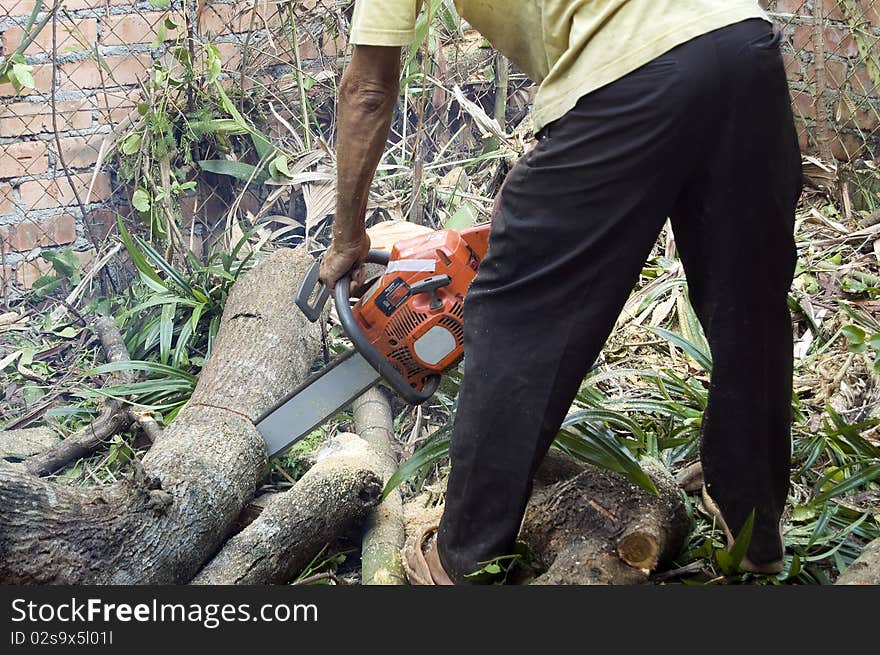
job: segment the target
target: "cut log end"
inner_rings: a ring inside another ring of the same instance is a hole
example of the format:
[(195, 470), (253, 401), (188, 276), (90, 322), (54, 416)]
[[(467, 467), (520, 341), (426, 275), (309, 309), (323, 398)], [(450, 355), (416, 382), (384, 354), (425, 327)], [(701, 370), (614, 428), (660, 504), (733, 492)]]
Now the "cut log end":
[(657, 566), (661, 551), (657, 535), (638, 530), (635, 530), (623, 536), (617, 544), (617, 552), (621, 559), (634, 568), (651, 571)]

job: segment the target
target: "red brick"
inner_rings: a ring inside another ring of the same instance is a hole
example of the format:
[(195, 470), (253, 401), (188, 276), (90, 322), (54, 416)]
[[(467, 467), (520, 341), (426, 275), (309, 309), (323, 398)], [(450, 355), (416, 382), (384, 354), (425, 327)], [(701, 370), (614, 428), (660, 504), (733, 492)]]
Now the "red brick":
[(138, 88), (127, 92), (123, 91), (115, 91), (99, 94), (98, 109), (99, 123), (106, 125), (115, 125), (119, 123), (131, 114), (142, 96)]
[(116, 221), (115, 214), (112, 210), (106, 209), (100, 209), (87, 212), (84, 222), (87, 234), (89, 233), (96, 239), (100, 241), (106, 240), (110, 235), (115, 233), (116, 227)]
[(50, 93), (52, 84), (52, 66), (49, 64), (41, 64), (32, 66), (32, 75), (35, 85), (34, 87), (24, 87), (17, 92), (11, 83), (0, 84), (0, 97), (9, 97), (19, 95), (24, 96), (29, 95), (35, 92), (40, 93)]
[(146, 79), (147, 75), (146, 71), (152, 66), (152, 57), (148, 54), (126, 56), (124, 55), (103, 57), (104, 67), (92, 59), (61, 65), (61, 88), (73, 90), (101, 88), (107, 86), (119, 86), (132, 85)]
[(816, 119), (816, 111), (815, 98), (808, 93), (795, 91), (793, 94), (793, 109), (795, 116), (802, 119), (806, 118), (811, 119)]
[(36, 0), (0, 0), (0, 15), (12, 17), (28, 17), (32, 12), (36, 4)]
[(789, 14), (802, 14), (806, 12), (805, 0), (777, 0), (775, 10), (775, 12)]
[(280, 27), (287, 21), (280, 15), (280, 4), (276, 2), (266, 2), (258, 0), (256, 4), (248, 1), (231, 4), (206, 4), (199, 18), (199, 31), (204, 34), (211, 33), (218, 35), (243, 33), (251, 31), (253, 25), (253, 30), (271, 29)]
[[(166, 18), (171, 17), (178, 25), (182, 25), (183, 21), (178, 13), (165, 11), (150, 12), (110, 16), (101, 19), (101, 35), (100, 42), (104, 45), (124, 45), (153, 42), (158, 33), (159, 25), (164, 22)], [(174, 41), (178, 35), (178, 29), (166, 29), (165, 41)]]
[[(0, 15), (19, 16), (29, 16), (36, 4), (36, 0), (0, 0)], [(63, 0), (63, 9), (70, 11), (76, 11), (84, 9), (99, 9), (105, 6), (105, 0)], [(43, 10), (50, 10), (54, 5), (53, 0), (43, 0), (42, 4)], [(131, 0), (110, 0), (110, 5), (127, 4), (131, 4)]]
[(71, 214), (60, 214), (50, 217), (32, 221), (28, 220), (15, 224), (4, 226), (6, 235), (5, 239), (12, 251), (21, 252), (26, 252), (36, 247), (64, 245), (72, 243), (76, 240), (76, 219)]
[(841, 6), (841, 0), (822, 0), (823, 8), (822, 6), (823, 15), (826, 19), (842, 21), (846, 19), (846, 16)]
[[(61, 206), (68, 206), (76, 204), (76, 196), (71, 188), (66, 176), (60, 176), (53, 179), (31, 181), (22, 183), (19, 189), (22, 208), (26, 211)], [(109, 176), (105, 173), (101, 173), (97, 177), (91, 194), (87, 199), (86, 195), (92, 177), (91, 173), (84, 173), (71, 176), (82, 202), (95, 202), (108, 199), (110, 195)]]
[(861, 139), (849, 133), (838, 133), (831, 140), (831, 152), (836, 159), (847, 161), (859, 157), (865, 151), (865, 145)]
[[(220, 53), (223, 70), (230, 71), (237, 71), (241, 65), (242, 57), (237, 43), (217, 43), (216, 46)], [(249, 55), (251, 58), (253, 55)]]
[(51, 263), (44, 260), (40, 257), (31, 261), (25, 262), (19, 262), (16, 267), (16, 279), (19, 285), (26, 289), (30, 289), (35, 281), (39, 278), (45, 275), (51, 275), (53, 272), (53, 267)]
[[(97, 35), (97, 21), (93, 18), (70, 20), (59, 18), (57, 29), (57, 53), (62, 54), (90, 49), (96, 41)], [(52, 54), (52, 34), (51, 25), (47, 25), (34, 39), (24, 52), (26, 55), (43, 53)], [(4, 30), (2, 38), (3, 54), (10, 54), (17, 48), (21, 41), (23, 34), (23, 28), (19, 26), (13, 26)]]
[(812, 36), (813, 29), (811, 25), (800, 24), (795, 27), (792, 38), (792, 44), (795, 51), (807, 51), (811, 52), (814, 50)]
[(0, 215), (5, 215), (14, 213), (15, 209), (15, 204), (13, 198), (13, 189), (11, 185), (3, 183), (0, 183)]
[(803, 79), (802, 61), (798, 57), (787, 52), (783, 52), (783, 59), (788, 79), (792, 81), (799, 81)]
[(880, 127), (880, 111), (869, 106), (852, 106), (855, 101), (842, 98), (838, 100), (836, 111), (836, 119), (838, 123), (845, 125), (847, 124), (854, 125), (860, 129), (869, 133), (874, 131)]
[(45, 141), (25, 141), (21, 142), (0, 145), (0, 178), (10, 178), (28, 175), (38, 175), (48, 171), (48, 149)]
[[(828, 88), (840, 89), (844, 86), (847, 78), (848, 68), (848, 63), (833, 59), (826, 59), (824, 63), (825, 64), (826, 86)], [(807, 67), (807, 80), (812, 83), (816, 83), (816, 70), (815, 61)]]
[(855, 67), (854, 73), (850, 80), (852, 88), (854, 92), (861, 95), (870, 96), (875, 93), (875, 85), (868, 71), (867, 67), (864, 64), (860, 64)]
[[(96, 163), (102, 144), (110, 136), (103, 134), (97, 134), (93, 135), (69, 137), (61, 138), (60, 140), (64, 163), (71, 168), (82, 168), (89, 167)], [(53, 141), (53, 150), (57, 149), (56, 145)]]
[[(823, 47), (826, 55), (833, 55), (852, 58), (858, 57), (859, 53), (857, 45), (849, 29), (844, 27), (827, 26), (823, 30), (824, 43)], [(798, 51), (804, 50), (811, 52), (815, 51), (812, 25), (796, 25), (792, 41), (794, 49)]]
[[(45, 102), (35, 103), (22, 102), (3, 105), (0, 109), (0, 137), (19, 137), (27, 135), (53, 131), (52, 120), (52, 109), (50, 104)], [(93, 106), (90, 99), (73, 101), (56, 102), (56, 121), (59, 132), (74, 129), (85, 129), (91, 127)]]

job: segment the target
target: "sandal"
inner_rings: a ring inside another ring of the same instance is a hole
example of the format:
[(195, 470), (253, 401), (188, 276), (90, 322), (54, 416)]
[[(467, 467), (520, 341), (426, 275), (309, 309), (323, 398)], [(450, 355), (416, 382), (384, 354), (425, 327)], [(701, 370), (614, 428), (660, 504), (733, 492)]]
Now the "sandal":
[(401, 552), (403, 565), (411, 585), (454, 585), (454, 583), (445, 571), (439, 559), (436, 536), (439, 524), (430, 524), (424, 528), (415, 540), (408, 542)]
[[(723, 531), (727, 540), (727, 548), (730, 550), (735, 542), (735, 538), (724, 518), (718, 505), (709, 495), (704, 484), (701, 493), (703, 507), (716, 521)], [(739, 565), (741, 570), (752, 573), (767, 575), (772, 575), (780, 573), (784, 567), (783, 559), (773, 560), (765, 563), (757, 564), (751, 561), (748, 556), (744, 556)], [(780, 528), (780, 541), (782, 541), (782, 533)]]

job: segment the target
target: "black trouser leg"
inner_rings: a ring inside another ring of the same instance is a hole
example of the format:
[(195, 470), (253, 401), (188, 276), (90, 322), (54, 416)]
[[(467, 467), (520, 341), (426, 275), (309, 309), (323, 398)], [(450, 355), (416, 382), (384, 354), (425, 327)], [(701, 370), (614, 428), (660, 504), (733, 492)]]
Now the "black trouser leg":
[(672, 216), (673, 228), (688, 280), (692, 303), (703, 325), (711, 349), (713, 364), (708, 406), (703, 419), (701, 454), (707, 488), (735, 536), (754, 509), (755, 525), (748, 557), (757, 564), (782, 558), (779, 526), (789, 485), (792, 372), (792, 326), (786, 300), (797, 259), (793, 235), (794, 215), (801, 188), (801, 160), (790, 108), (786, 76), (772, 32), (738, 51), (729, 45), (738, 35), (721, 31), (714, 37), (720, 42), (719, 73), (724, 96), (733, 100), (719, 107), (718, 123), (699, 173), (689, 181)]
[[(701, 160), (708, 135), (719, 127), (705, 113), (711, 108), (717, 115), (729, 98), (719, 96), (717, 39), (713, 33), (677, 48), (621, 80), (581, 99), (575, 108), (546, 130), (538, 146), (521, 160), (507, 179), (491, 234), (489, 251), (467, 296), (465, 308), (465, 370), (454, 427), (447, 501), (439, 535), (440, 557), (448, 573), (459, 582), (481, 562), (510, 551), (518, 531), (535, 470), (552, 441), (582, 379), (601, 349), (665, 220), (703, 164)], [(753, 25), (744, 32), (756, 34), (760, 26)]]

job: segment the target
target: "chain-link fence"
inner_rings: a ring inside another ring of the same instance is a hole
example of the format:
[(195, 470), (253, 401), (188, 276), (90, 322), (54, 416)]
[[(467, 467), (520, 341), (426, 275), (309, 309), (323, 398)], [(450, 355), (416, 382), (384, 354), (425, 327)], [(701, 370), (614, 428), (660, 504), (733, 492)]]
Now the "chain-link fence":
[[(3, 294), (32, 286), (41, 276), (103, 257), (118, 216), (165, 239), (171, 251), (202, 254), (216, 238), (235, 239), (259, 225), (260, 239), (297, 240), (319, 229), (333, 209), (332, 147), (337, 86), (346, 55), (346, 39), (353, 3), (349, 0), (274, 1), (170, 0), (0, 0), (0, 266)], [(401, 95), (378, 192), (378, 205), (385, 214), (436, 225), (464, 206), (469, 214), (486, 215), (513, 153), (529, 138), (527, 116), (536, 88), (491, 49), (482, 37), (456, 16), (450, 0), (432, 0), (420, 20), (418, 44), (406, 52)], [(785, 57), (803, 149), (823, 159), (842, 162), (844, 171), (869, 171), (880, 154), (880, 0), (770, 0), (763, 3), (786, 33)], [(492, 162), (475, 176), (473, 162)]]
[(802, 145), (829, 159), (848, 161), (859, 159), (876, 159), (880, 154), (880, 103), (877, 91), (880, 87), (880, 3), (869, 0), (775, 0), (767, 3), (777, 22), (785, 31), (787, 38), (785, 58), (791, 84), (793, 103), (802, 131)]

